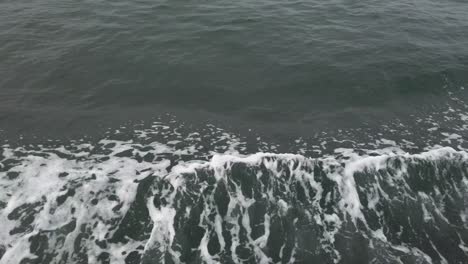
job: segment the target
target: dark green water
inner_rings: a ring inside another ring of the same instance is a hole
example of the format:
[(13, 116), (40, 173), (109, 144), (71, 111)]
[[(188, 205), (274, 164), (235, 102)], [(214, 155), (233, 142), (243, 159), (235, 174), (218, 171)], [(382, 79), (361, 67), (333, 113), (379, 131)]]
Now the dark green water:
[(0, 8), (0, 92), (3, 126), (12, 119), (26, 115), (39, 120), (50, 114), (58, 116), (60, 122), (81, 122), (74, 114), (79, 111), (90, 111), (92, 120), (101, 118), (100, 108), (106, 107), (124, 112), (136, 111), (143, 106), (160, 105), (177, 109), (204, 110), (222, 115), (271, 121), (291, 121), (304, 120), (325, 112), (340, 112), (350, 107), (359, 114), (359, 108), (369, 107), (377, 110), (392, 111), (395, 106), (421, 102), (445, 93), (444, 88), (457, 89), (466, 84), (468, 64), (468, 5), (462, 1), (393, 1), (386, 3), (378, 1), (102, 1), (44, 1), (2, 1)]
[(468, 2), (460, 0), (398, 0), (394, 1), (346, 0), (239, 0), (164, 1), (158, 0), (0, 0), (0, 263), (430, 263), (468, 263), (468, 103)]

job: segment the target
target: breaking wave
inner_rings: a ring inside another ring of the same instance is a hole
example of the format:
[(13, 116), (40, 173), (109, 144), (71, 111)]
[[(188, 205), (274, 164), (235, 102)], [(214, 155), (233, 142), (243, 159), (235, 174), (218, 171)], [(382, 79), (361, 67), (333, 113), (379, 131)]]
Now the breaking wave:
[[(202, 151), (204, 143), (190, 144), (198, 135), (193, 133), (183, 141), (169, 141), (137, 143), (133, 141), (103, 139), (93, 144), (76, 142), (68, 146), (27, 145), (16, 147), (4, 144), (0, 159), (0, 263), (368, 263), (468, 263), (468, 153), (446, 147), (414, 154), (397, 151), (358, 153), (346, 150), (316, 158), (293, 154), (277, 154), (262, 152), (248, 156), (226, 149), (224, 154)], [(238, 148), (243, 144), (222, 133), (223, 140)]]

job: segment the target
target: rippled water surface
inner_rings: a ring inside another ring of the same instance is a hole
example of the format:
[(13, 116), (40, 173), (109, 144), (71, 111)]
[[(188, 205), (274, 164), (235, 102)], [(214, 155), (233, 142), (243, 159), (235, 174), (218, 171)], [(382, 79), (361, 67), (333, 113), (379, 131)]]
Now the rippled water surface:
[(105, 106), (125, 105), (135, 108), (144, 104), (151, 105), (160, 104), (184, 108), (193, 108), (263, 119), (263, 115), (274, 115), (276, 121), (282, 117), (303, 118), (312, 112), (327, 110), (334, 111), (348, 107), (377, 107), (409, 97), (427, 97), (442, 90), (447, 85), (455, 89), (466, 83), (468, 59), (468, 5), (462, 1), (350, 1), (94, 1), (2, 1), (0, 11), (1, 106), (12, 114), (46, 108), (52, 113), (64, 108), (93, 109)]

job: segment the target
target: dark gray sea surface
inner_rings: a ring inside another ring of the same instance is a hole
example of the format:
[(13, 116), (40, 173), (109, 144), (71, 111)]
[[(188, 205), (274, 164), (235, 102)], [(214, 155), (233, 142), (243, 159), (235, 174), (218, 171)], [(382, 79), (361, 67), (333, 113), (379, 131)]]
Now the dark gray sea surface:
[(144, 106), (166, 106), (175, 109), (216, 113), (223, 118), (240, 117), (245, 120), (281, 122), (311, 122), (320, 115), (350, 111), (359, 116), (382, 110), (384, 115), (390, 114), (402, 105), (412, 104), (409, 109), (445, 94), (447, 89), (457, 89), (466, 84), (468, 64), (468, 6), (464, 1), (440, 1), (425, 0), (405, 1), (215, 1), (58, 1), (5, 1), (0, 2), (0, 92), (3, 126), (20, 117), (24, 125), (54, 115), (54, 122), (81, 122), (75, 114), (84, 111), (94, 120), (102, 118), (101, 108), (114, 109), (117, 115), (135, 111)]
[(432, 263), (468, 263), (468, 32), (468, 2), (459, 0), (328, 1), (227, 0), (134, 0), (0, 0), (0, 264), (19, 263)]

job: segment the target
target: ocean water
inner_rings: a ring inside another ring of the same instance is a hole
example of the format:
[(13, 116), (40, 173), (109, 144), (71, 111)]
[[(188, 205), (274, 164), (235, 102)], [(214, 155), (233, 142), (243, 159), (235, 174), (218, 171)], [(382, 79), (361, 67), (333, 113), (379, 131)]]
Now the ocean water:
[(191, 1), (129, 0), (4, 0), (0, 2), (0, 263), (427, 263), (468, 263), (468, 40), (468, 2), (459, 0), (398, 0), (394, 1), (346, 0), (244, 0), (236, 1), (214, 0)]

